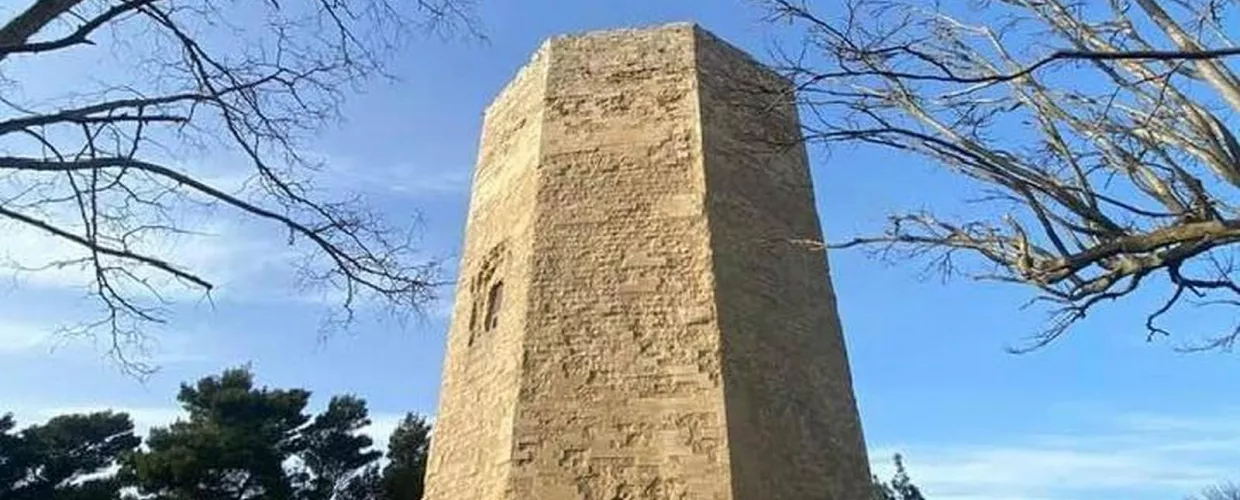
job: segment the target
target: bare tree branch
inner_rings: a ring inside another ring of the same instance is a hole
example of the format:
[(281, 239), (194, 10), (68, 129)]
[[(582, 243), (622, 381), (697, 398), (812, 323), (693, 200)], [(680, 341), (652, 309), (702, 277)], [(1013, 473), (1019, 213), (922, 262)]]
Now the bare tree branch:
[(71, 9), (84, 1), (82, 0), (37, 0), (33, 5), (0, 27), (0, 62), (9, 53), (9, 49), (25, 45), (30, 38), (54, 21), (67, 15)]
[(777, 50), (778, 65), (795, 83), (799, 102), (806, 113), (805, 139), (826, 144), (856, 143), (917, 155), (975, 182), (992, 208), (988, 216), (954, 223), (928, 212), (893, 215), (886, 233), (819, 247), (870, 247), (883, 256), (926, 256), (945, 273), (956, 273), (960, 254), (982, 265), (972, 276), (1030, 287), (1053, 309), (1047, 328), (1033, 337), (1030, 349), (1057, 339), (1099, 304), (1120, 300), (1149, 285), (1151, 276), (1161, 275), (1172, 288), (1167, 300), (1145, 318), (1147, 338), (1171, 334), (1158, 323), (1188, 296), (1240, 295), (1232, 267), (1219, 265), (1221, 255), (1228, 262), (1240, 242), (1240, 210), (1235, 189), (1240, 187), (1240, 142), (1233, 131), (1235, 115), (1240, 112), (1240, 79), (1231, 65), (1240, 49), (1228, 36), (1237, 23), (1234, 0), (1155, 1), (996, 0), (975, 2), (974, 7), (895, 0), (849, 0), (838, 15), (823, 18), (806, 1), (763, 0), (772, 21), (789, 22), (802, 36), (798, 50)]
[[(420, 0), (412, 3), (381, 0), (312, 0), (293, 2), (235, 2), (147, 0), (37, 0), (0, 27), (0, 69), (19, 63), (33, 69), (50, 52), (89, 51), (93, 56), (114, 58), (116, 73), (86, 75), (80, 82), (66, 83), (60, 98), (28, 100), (19, 92), (3, 92), (0, 113), (0, 222), (9, 230), (37, 233), (76, 251), (39, 261), (40, 255), (19, 255), (9, 266), (23, 274), (81, 270), (102, 313), (66, 330), (83, 335), (106, 334), (113, 355), (127, 368), (141, 373), (149, 368), (133, 357), (146, 335), (146, 327), (167, 322), (170, 287), (188, 288), (208, 295), (220, 285), (204, 269), (196, 269), (154, 243), (196, 233), (183, 219), (188, 212), (221, 209), (229, 218), (262, 222), (292, 250), (301, 283), (339, 291), (341, 320), (350, 320), (360, 302), (374, 300), (399, 314), (418, 311), (441, 285), (438, 262), (418, 255), (410, 230), (390, 226), (359, 198), (332, 199), (313, 182), (320, 165), (305, 154), (307, 141), (338, 116), (340, 106), (351, 87), (383, 73), (388, 60), (414, 29), (445, 30), (463, 28), (469, 36), (480, 36), (465, 0)], [(220, 187), (209, 178), (218, 174), (180, 165), (184, 150), (230, 158), (225, 175), (252, 180), (241, 192)], [(34, 83), (12, 78), (5, 84), (17, 89)]]
[[(28, 42), (29, 38), (42, 27), (41, 23), (45, 24), (68, 11), (74, 5), (82, 1), (61, 1), (45, 0), (37, 3), (27, 13), (36, 12), (27, 19), (16, 18), (0, 30), (0, 62), (10, 54), (45, 52), (69, 47), (75, 45), (92, 43), (89, 39), (90, 34), (107, 23), (123, 15), (134, 11), (144, 5), (152, 3), (156, 0), (130, 0), (112, 7), (84, 23), (70, 34), (58, 39), (41, 42)], [(13, 25), (13, 32), (7, 35), (4, 31)]]

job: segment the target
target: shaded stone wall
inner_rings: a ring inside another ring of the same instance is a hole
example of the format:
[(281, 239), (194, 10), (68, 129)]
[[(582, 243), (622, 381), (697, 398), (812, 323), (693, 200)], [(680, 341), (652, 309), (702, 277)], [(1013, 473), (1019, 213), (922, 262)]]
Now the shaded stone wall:
[[(527, 327), (527, 308), (521, 305), (529, 300), (530, 266), (532, 251), (531, 211), (536, 198), (536, 170), (538, 163), (547, 61), (540, 51), (487, 110), (470, 200), (465, 240), (446, 352), (440, 400), (428, 466), (427, 499), (503, 499), (511, 469), (512, 428), (521, 376), (522, 343)], [(494, 290), (499, 290), (499, 304), (491, 300)]]
[(427, 499), (666, 500), (863, 499), (869, 479), (844, 348), (823, 255), (777, 241), (821, 237), (795, 110), (771, 108), (771, 89), (785, 84), (741, 53), (690, 24), (601, 32), (551, 39), (488, 110), (474, 186), (428, 477)]
[(846, 354), (825, 254), (791, 242), (823, 242), (808, 165), (788, 82), (757, 64), (745, 54), (704, 31), (698, 31), (697, 61), (710, 228), (720, 332), (723, 343), (723, 370), (734, 492), (737, 500), (868, 499), (870, 476)]

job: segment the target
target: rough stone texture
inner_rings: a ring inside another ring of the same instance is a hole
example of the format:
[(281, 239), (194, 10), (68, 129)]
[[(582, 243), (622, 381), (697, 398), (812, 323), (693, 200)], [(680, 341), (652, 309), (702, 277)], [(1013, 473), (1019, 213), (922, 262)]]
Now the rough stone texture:
[(791, 240), (822, 240), (795, 110), (786, 97), (787, 83), (734, 48), (689, 23), (645, 29), (600, 32), (550, 39), (488, 109), (474, 185), (428, 476), (427, 500), (664, 500), (867, 499), (870, 477), (843, 343), (824, 255), (787, 243)]

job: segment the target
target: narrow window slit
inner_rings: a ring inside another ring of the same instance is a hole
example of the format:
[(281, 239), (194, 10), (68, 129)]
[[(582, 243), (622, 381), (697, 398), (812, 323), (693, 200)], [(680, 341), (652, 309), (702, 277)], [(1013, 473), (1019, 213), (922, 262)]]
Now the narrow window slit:
[(487, 309), (484, 326), (485, 331), (489, 331), (493, 329), (497, 326), (499, 312), (502, 305), (503, 295), (503, 282), (499, 281), (492, 286), (488, 294)]

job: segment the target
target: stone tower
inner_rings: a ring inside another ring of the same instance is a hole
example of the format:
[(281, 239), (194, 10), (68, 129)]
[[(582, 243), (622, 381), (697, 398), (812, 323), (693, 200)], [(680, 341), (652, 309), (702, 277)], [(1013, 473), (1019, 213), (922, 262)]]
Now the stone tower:
[(692, 24), (676, 24), (644, 29), (610, 31), (555, 38), (547, 41), (487, 110), (476, 171), (428, 475), (427, 500), (868, 500), (869, 470), (825, 256), (794, 242), (822, 239), (805, 153), (787, 82), (733, 47)]

